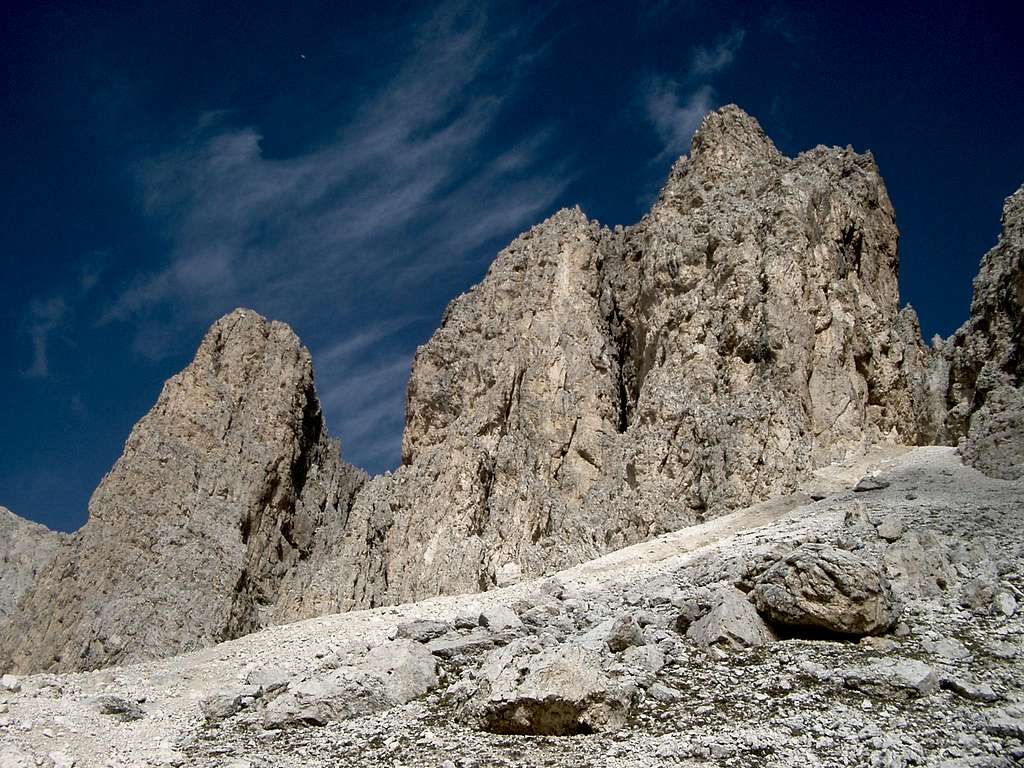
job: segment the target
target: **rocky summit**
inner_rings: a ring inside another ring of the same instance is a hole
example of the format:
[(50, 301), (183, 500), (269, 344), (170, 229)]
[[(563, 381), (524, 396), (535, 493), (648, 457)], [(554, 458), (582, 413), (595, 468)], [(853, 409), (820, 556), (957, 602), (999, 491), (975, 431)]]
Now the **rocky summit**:
[(408, 385), (401, 468), (373, 479), (346, 463), (324, 426), (309, 353), (288, 327), (241, 308), (215, 322), (186, 369), (169, 381), (90, 500), (88, 523), (68, 538), (0, 511), (0, 765), (359, 765), (663, 764), (1003, 766), (1024, 759), (1024, 691), (1021, 687), (1024, 463), (1024, 186), (1005, 201), (1000, 242), (982, 258), (969, 319), (951, 338), (924, 345), (913, 309), (898, 306), (898, 236), (893, 209), (873, 156), (825, 146), (786, 158), (745, 112), (730, 105), (708, 115), (647, 215), (632, 227), (605, 228), (576, 209), (559, 211), (499, 252), (483, 281), (450, 304), (435, 335), (416, 353)]
[(0, 629), (5, 664), (15, 669), (84, 669), (154, 658), (229, 639), (262, 627), (272, 620), (275, 600), (290, 569), (308, 552), (314, 535), (328, 517), (347, 507), (350, 495), (363, 480), (363, 474), (338, 462), (338, 446), (328, 441), (314, 389), (310, 356), (289, 328), (241, 309), (217, 321), (207, 334), (190, 366), (166, 383), (155, 407), (133, 428), (121, 457), (91, 497), (88, 522), (55, 556)]

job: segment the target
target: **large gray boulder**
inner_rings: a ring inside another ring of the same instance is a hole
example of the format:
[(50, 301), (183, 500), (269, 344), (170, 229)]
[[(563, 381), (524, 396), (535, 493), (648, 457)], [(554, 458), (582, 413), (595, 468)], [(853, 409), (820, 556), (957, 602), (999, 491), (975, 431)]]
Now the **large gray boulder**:
[(483, 730), (501, 734), (567, 735), (617, 730), (624, 725), (635, 695), (635, 687), (612, 679), (601, 669), (601, 654), (570, 643), (532, 653), (525, 642), (517, 641), (488, 655), (480, 670), (480, 688), (463, 708), (462, 717)]
[(825, 544), (810, 543), (802, 545), (773, 565), (759, 577), (751, 593), (751, 598), (759, 611), (773, 624), (792, 630), (817, 630), (855, 636), (875, 635), (884, 632), (894, 625), (900, 614), (900, 607), (894, 597), (889, 581), (879, 566), (874, 562)]
[(278, 728), (301, 725), (322, 725), (390, 708), (424, 695), (438, 685), (437, 666), (434, 657), (421, 643), (408, 640), (398, 640), (371, 648), (364, 657), (351, 664), (289, 684), (286, 690), (273, 698), (265, 707), (263, 721), (267, 728)]

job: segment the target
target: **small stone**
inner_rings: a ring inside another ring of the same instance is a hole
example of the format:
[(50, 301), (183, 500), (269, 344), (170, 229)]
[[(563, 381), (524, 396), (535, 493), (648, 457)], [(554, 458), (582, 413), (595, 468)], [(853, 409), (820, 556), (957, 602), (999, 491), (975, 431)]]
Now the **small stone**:
[(518, 629), (522, 627), (522, 622), (514, 610), (506, 606), (498, 604), (489, 604), (484, 607), (481, 613), (480, 624), (492, 631), (501, 631)]
[(884, 489), (890, 486), (890, 482), (881, 478), (872, 476), (864, 476), (856, 485), (853, 489), (854, 492), (859, 493)]
[(971, 656), (971, 652), (966, 648), (962, 642), (954, 638), (944, 638), (938, 641), (924, 641), (922, 644), (923, 648), (928, 652), (949, 660), (957, 661), (966, 659)]
[(1004, 590), (997, 593), (993, 598), (992, 605), (996, 612), (1006, 617), (1010, 617), (1014, 615), (1017, 609), (1017, 602), (1013, 594), (1008, 591)]
[(896, 642), (890, 638), (886, 637), (872, 636), (868, 636), (860, 639), (859, 644), (866, 648), (882, 654), (889, 653), (895, 650), (899, 646)]
[(0, 679), (0, 690), (4, 690), (11, 693), (17, 693), (21, 691), (21, 679), (17, 676), (10, 674), (4, 674)]
[(1001, 698), (988, 683), (978, 683), (968, 678), (956, 675), (944, 675), (940, 682), (942, 688), (950, 690), (959, 695), (970, 700), (989, 703), (997, 701)]
[(877, 530), (879, 537), (889, 542), (894, 542), (901, 538), (906, 530), (906, 525), (897, 517), (893, 515), (889, 515), (883, 519)]
[(141, 719), (145, 716), (144, 710), (137, 704), (115, 695), (107, 694), (96, 697), (93, 702), (98, 711), (102, 714), (114, 716), (124, 721), (133, 721)]
[(979, 615), (987, 615), (991, 612), (997, 591), (997, 585), (991, 573), (984, 573), (967, 582), (961, 590), (960, 605)]
[(616, 619), (609, 630), (606, 641), (609, 649), (613, 652), (617, 653), (632, 647), (642, 645), (644, 641), (642, 629), (631, 614), (623, 614)]
[(648, 693), (651, 698), (663, 703), (674, 703), (680, 701), (684, 698), (684, 694), (676, 689), (656, 681), (648, 690)]

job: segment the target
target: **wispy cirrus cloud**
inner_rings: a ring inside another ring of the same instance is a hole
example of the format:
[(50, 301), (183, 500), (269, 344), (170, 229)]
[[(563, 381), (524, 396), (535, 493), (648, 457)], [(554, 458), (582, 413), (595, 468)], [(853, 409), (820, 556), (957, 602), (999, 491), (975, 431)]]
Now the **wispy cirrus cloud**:
[(29, 305), (28, 316), (26, 320), (26, 330), (31, 341), (32, 359), (30, 367), (22, 373), (28, 378), (41, 379), (50, 376), (49, 350), (50, 336), (60, 329), (67, 319), (69, 312), (68, 304), (62, 296), (55, 296), (45, 300), (33, 300)]
[(689, 147), (692, 136), (707, 113), (715, 107), (715, 90), (711, 83), (713, 77), (729, 67), (733, 62), (745, 39), (745, 30), (738, 29), (720, 38), (710, 47), (698, 46), (693, 49), (689, 69), (678, 78), (661, 74), (650, 77), (640, 87), (640, 98), (648, 121), (660, 140), (661, 149), (653, 161), (658, 162), (685, 153)]
[(687, 151), (693, 134), (706, 114), (713, 108), (713, 90), (710, 85), (703, 85), (683, 96), (678, 83), (664, 78), (658, 78), (649, 83), (645, 96), (645, 104), (649, 121), (659, 137), (662, 147), (657, 159), (683, 154)]
[(713, 46), (695, 48), (692, 58), (691, 69), (693, 76), (704, 77), (718, 73), (732, 64), (745, 38), (745, 31), (740, 28), (719, 39)]
[(425, 334), (438, 318), (417, 301), (418, 288), (456, 272), (478, 274), (480, 259), (548, 212), (573, 176), (566, 162), (551, 155), (555, 126), (541, 123), (510, 136), (504, 120), (532, 58), (515, 52), (529, 29), (498, 23), (472, 4), (449, 3), (418, 22), (410, 47), (393, 64), (391, 77), (364, 89), (365, 95), (328, 142), (297, 156), (273, 159), (264, 153), (259, 129), (233, 126), (230, 113), (207, 113), (178, 145), (140, 163), (136, 168), (143, 211), (161, 224), (171, 250), (162, 268), (137, 276), (119, 292), (103, 314), (102, 323), (125, 321), (135, 325), (137, 351), (156, 359), (174, 350), (183, 329), (203, 324), (236, 305), (251, 306), (268, 315), (316, 330), (310, 341), (329, 419), (358, 462), (372, 465), (390, 451), (397, 460), (409, 367), (417, 342), (404, 329), (419, 321)]

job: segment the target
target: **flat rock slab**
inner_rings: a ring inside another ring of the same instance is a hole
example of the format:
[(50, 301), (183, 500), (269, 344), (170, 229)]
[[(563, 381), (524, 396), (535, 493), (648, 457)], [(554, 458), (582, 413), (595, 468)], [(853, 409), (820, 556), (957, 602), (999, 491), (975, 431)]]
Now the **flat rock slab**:
[(939, 689), (939, 676), (933, 668), (917, 660), (885, 658), (877, 660), (858, 668), (845, 671), (842, 676), (845, 686), (882, 696), (889, 695), (895, 692), (919, 696), (931, 695)]

